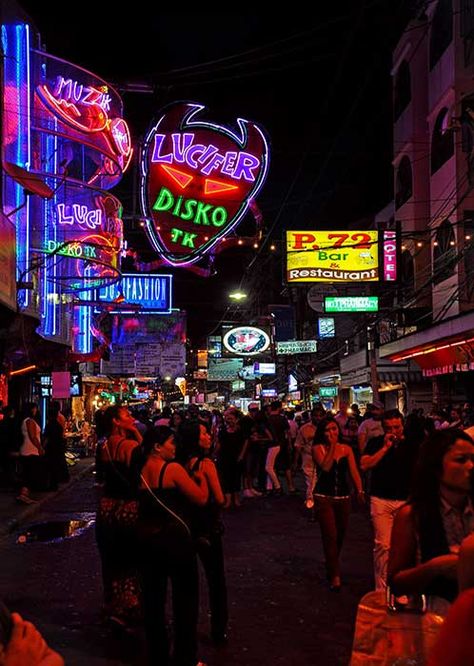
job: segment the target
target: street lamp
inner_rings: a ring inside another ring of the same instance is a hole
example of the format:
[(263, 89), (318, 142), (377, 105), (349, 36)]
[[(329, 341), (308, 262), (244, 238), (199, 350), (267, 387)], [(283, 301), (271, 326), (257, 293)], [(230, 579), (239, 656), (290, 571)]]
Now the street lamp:
[(239, 301), (243, 300), (247, 298), (247, 294), (244, 293), (239, 290), (236, 291), (229, 294), (229, 298), (233, 299), (234, 300)]

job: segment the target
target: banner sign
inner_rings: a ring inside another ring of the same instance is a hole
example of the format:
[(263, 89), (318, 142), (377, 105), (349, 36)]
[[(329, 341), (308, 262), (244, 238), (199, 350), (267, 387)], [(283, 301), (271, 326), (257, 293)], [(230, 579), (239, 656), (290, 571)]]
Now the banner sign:
[(324, 303), (325, 311), (330, 313), (343, 312), (374, 312), (378, 311), (378, 296), (364, 296), (356, 297), (348, 296), (346, 297), (326, 297)]
[(206, 107), (199, 104), (178, 102), (172, 105), (163, 112), (146, 137), (142, 152), (140, 194), (142, 211), (147, 223), (146, 230), (153, 246), (163, 260), (172, 265), (177, 266), (194, 263), (233, 230), (247, 212), (250, 203), (261, 189), (267, 173), (269, 153), (268, 144), (263, 132), (256, 124), (240, 118), (237, 121), (239, 132), (199, 119)]
[(379, 280), (378, 257), (378, 231), (286, 231), (287, 257), (287, 283), (327, 282), (335, 283), (342, 282), (360, 282), (375, 281)]
[[(98, 291), (97, 299), (108, 303), (119, 302), (122, 304), (130, 304), (139, 305), (141, 310), (156, 314), (170, 314), (172, 309), (172, 276), (161, 274), (122, 274), (121, 279), (112, 285), (103, 288)], [(120, 307), (120, 312), (124, 313), (124, 307)]]
[(315, 353), (317, 350), (317, 340), (306, 340), (300, 341), (292, 340), (290, 341), (276, 342), (276, 351), (277, 355), (287, 355), (307, 353)]

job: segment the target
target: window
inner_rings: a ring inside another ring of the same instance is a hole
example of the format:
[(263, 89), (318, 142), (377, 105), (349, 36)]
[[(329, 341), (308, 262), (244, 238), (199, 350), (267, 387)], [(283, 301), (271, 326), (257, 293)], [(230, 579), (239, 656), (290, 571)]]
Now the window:
[(439, 113), (436, 120), (433, 131), (431, 143), (431, 173), (433, 174), (447, 161), (454, 155), (454, 139), (453, 132), (448, 126), (449, 119), (448, 110), (445, 106)]
[(434, 67), (441, 57), (444, 52), (452, 41), (453, 33), (453, 21), (452, 0), (439, 0), (432, 19), (430, 38), (430, 70)]
[(399, 68), (396, 77), (394, 91), (394, 121), (398, 120), (402, 113), (411, 101), (411, 88), (410, 71), (408, 63), (404, 59)]
[(451, 222), (447, 219), (441, 223), (436, 232), (433, 253), (433, 283), (437, 284), (454, 275), (457, 258), (455, 235)]
[(410, 199), (413, 193), (412, 174), (411, 163), (408, 156), (404, 156), (400, 162), (398, 167), (396, 179), (396, 183), (395, 206), (397, 210), (399, 208)]
[(408, 299), (414, 291), (415, 285), (414, 260), (412, 255), (408, 249), (401, 252), (400, 263), (400, 271), (401, 275), (400, 282), (404, 300)]

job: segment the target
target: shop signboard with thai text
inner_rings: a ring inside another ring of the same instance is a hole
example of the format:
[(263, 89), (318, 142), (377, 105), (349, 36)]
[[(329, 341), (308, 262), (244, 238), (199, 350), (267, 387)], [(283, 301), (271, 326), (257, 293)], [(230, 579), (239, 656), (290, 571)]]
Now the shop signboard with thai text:
[(317, 340), (303, 340), (299, 341), (295, 340), (290, 341), (276, 342), (276, 351), (277, 355), (289, 355), (298, 354), (313, 353), (317, 352)]
[(365, 312), (377, 312), (379, 307), (378, 296), (359, 296), (355, 297), (351, 296), (339, 297), (325, 297), (324, 304), (325, 312), (332, 313)]

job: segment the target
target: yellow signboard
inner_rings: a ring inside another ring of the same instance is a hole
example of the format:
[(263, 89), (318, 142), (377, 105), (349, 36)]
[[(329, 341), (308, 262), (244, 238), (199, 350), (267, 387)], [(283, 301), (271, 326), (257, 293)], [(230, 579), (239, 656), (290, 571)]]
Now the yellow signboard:
[(286, 231), (287, 255), (287, 283), (325, 282), (360, 282), (375, 281), (379, 280), (378, 255), (378, 231)]

